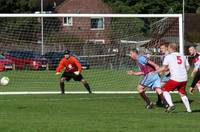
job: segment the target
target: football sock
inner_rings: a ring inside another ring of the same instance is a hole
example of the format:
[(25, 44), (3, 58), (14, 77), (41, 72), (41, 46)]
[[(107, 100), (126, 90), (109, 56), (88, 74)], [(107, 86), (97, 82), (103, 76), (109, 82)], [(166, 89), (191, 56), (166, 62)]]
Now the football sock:
[(200, 92), (200, 86), (197, 87), (199, 92)]
[(163, 104), (165, 107), (166, 109), (168, 106), (168, 104), (163, 95), (163, 93), (162, 93), (159, 95), (160, 99), (161, 101), (162, 99)]
[(172, 99), (170, 93), (165, 91), (164, 93), (163, 91), (163, 95), (165, 99), (169, 105), (170, 106), (174, 106), (173, 101), (172, 103)]
[(158, 96), (157, 102), (161, 102), (161, 100), (160, 95), (157, 95), (157, 98)]
[(60, 82), (60, 89), (62, 94), (65, 94), (64, 83), (65, 82)]
[(151, 102), (145, 93), (146, 92), (142, 92), (140, 93), (139, 93), (142, 98), (143, 98), (147, 105), (149, 105)]
[(181, 98), (188, 112), (192, 111), (191, 110), (188, 98), (186, 97), (188, 96), (182, 96)]
[(84, 86), (90, 94), (91, 92), (92, 94), (90, 87), (88, 83), (85, 83)]

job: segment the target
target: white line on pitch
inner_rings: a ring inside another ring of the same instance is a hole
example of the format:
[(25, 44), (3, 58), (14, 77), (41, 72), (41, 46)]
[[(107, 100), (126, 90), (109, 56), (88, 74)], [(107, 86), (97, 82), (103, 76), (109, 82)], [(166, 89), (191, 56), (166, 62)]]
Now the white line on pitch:
[[(21, 91), (19, 92), (0, 92), (0, 95), (45, 95), (56, 94), (60, 94), (60, 92), (58, 91), (33, 91), (35, 92), (27, 91)], [(136, 94), (139, 92), (135, 91), (93, 91), (93, 94)], [(88, 92), (80, 91), (67, 91), (66, 94), (88, 94)], [(153, 91), (148, 91), (145, 93), (149, 93), (151, 94), (156, 92)], [(176, 90), (175, 92), (171, 92), (174, 93), (178, 93)]]

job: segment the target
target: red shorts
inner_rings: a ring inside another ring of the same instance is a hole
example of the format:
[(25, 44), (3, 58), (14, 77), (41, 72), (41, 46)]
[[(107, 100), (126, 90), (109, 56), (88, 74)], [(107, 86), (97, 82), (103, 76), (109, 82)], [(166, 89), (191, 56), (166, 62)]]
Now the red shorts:
[(170, 79), (170, 80), (166, 82), (166, 83), (163, 87), (163, 91), (169, 91), (167, 92), (177, 90), (179, 92), (183, 94), (186, 94), (186, 90), (184, 89), (186, 89), (187, 81), (182, 82), (178, 82)]

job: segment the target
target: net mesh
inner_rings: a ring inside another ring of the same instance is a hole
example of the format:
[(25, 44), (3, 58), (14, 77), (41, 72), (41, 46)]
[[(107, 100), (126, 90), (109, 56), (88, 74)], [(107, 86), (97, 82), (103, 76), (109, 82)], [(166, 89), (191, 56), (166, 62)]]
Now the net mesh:
[[(7, 62), (1, 66), (1, 76), (7, 76), (11, 79), (9, 85), (4, 88), (6, 86), (0, 86), (1, 87), (0, 91), (59, 91), (59, 77), (55, 76), (55, 69), (59, 61), (63, 56), (63, 51), (67, 49), (71, 51), (73, 55), (80, 61), (84, 69), (83, 74), (84, 78), (88, 81), (92, 89), (96, 91), (135, 91), (140, 77), (130, 76), (126, 74), (126, 70), (138, 70), (135, 62), (130, 61), (129, 50), (132, 48), (137, 48), (142, 54), (147, 55), (154, 61), (157, 63), (161, 63), (159, 54), (160, 55), (158, 47), (161, 42), (174, 42), (179, 43), (179, 35), (178, 37), (179, 27), (178, 18), (136, 18), (88, 17), (71, 17), (61, 18), (57, 17), (51, 18), (43, 18), (43, 27), (41, 26), (42, 20), (41, 18), (14, 18), (2, 18), (0, 21), (0, 51), (2, 58)], [(72, 80), (65, 85), (67, 91), (84, 91), (84, 88), (79, 83)]]

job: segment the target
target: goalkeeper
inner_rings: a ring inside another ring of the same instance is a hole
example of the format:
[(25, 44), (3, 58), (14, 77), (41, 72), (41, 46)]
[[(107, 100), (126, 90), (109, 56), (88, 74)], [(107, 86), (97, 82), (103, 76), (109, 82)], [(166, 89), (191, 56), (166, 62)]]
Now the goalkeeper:
[(79, 61), (74, 57), (70, 55), (70, 51), (66, 50), (65, 52), (64, 50), (64, 56), (61, 60), (57, 68), (56, 69), (56, 75), (60, 75), (62, 70), (65, 68), (65, 70), (62, 75), (60, 80), (60, 84), (61, 94), (65, 94), (64, 81), (70, 81), (71, 77), (72, 78), (76, 81), (80, 81), (85, 87), (89, 93), (92, 93), (90, 89), (90, 87), (88, 83), (83, 78), (82, 73), (81, 75), (82, 69), (82, 67)]

